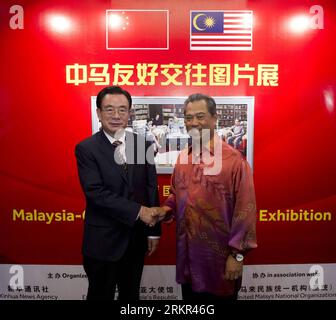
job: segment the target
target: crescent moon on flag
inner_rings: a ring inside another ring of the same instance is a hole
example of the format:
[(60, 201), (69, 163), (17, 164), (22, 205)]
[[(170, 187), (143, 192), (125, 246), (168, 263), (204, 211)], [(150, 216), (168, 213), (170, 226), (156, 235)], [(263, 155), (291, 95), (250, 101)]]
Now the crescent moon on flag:
[(205, 16), (205, 14), (204, 14), (200, 13), (202, 14), (197, 14), (193, 19), (193, 25), (195, 28), (196, 29), (200, 31), (203, 31), (207, 29), (205, 28), (203, 29), (198, 26), (197, 23), (197, 19), (201, 16)]

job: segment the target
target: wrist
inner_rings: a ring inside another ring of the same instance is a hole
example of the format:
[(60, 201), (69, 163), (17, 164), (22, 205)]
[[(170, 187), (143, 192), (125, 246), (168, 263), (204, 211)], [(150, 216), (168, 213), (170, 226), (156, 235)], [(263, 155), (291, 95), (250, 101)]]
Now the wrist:
[(238, 251), (231, 251), (230, 254), (237, 262), (242, 262), (244, 260), (244, 256), (243, 253), (242, 253)]
[(143, 206), (141, 206), (139, 211), (137, 219), (140, 218), (144, 217), (143, 216), (143, 213), (145, 209), (145, 207)]

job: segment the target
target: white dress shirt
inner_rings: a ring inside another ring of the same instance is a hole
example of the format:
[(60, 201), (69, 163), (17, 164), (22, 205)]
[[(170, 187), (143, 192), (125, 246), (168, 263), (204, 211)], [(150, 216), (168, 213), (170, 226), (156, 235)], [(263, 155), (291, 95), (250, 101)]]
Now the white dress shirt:
[(112, 145), (115, 141), (119, 141), (123, 143), (117, 147), (119, 153), (122, 157), (125, 162), (126, 162), (126, 146), (125, 148), (126, 135), (125, 130), (121, 130), (123, 131), (118, 131), (118, 132), (115, 136), (111, 136), (111, 135), (104, 131), (103, 131), (106, 136), (111, 143)]

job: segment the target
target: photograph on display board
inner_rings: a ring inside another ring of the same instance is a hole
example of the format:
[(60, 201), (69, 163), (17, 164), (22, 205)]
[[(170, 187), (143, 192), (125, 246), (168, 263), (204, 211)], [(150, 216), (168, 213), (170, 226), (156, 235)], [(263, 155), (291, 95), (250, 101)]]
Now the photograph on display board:
[[(158, 174), (172, 174), (179, 152), (190, 143), (190, 136), (188, 135), (184, 121), (184, 102), (187, 97), (133, 97), (133, 103), (130, 118), (126, 130), (145, 136), (147, 140), (153, 143), (155, 151), (155, 161)], [(214, 97), (217, 105), (217, 111), (218, 119), (216, 132), (223, 140), (241, 152), (253, 168), (253, 137), (254, 115), (254, 97)], [(92, 134), (96, 133), (100, 128), (100, 124), (96, 112), (96, 97), (91, 97), (91, 104), (92, 126)]]

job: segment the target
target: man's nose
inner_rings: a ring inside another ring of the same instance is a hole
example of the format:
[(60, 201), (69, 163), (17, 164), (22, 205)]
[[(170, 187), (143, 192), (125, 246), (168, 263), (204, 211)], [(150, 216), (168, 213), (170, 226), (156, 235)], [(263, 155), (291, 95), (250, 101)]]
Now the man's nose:
[(199, 122), (196, 117), (193, 117), (191, 122), (191, 126), (194, 127), (198, 127), (199, 126)]
[(114, 110), (112, 114), (112, 117), (115, 118), (119, 119), (120, 117), (119, 111), (118, 110)]

